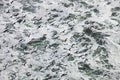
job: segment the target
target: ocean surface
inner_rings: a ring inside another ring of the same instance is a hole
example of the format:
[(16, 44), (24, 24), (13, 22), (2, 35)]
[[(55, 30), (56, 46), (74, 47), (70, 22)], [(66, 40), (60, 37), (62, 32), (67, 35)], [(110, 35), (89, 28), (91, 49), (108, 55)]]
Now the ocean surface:
[(0, 0), (0, 80), (120, 80), (120, 0)]

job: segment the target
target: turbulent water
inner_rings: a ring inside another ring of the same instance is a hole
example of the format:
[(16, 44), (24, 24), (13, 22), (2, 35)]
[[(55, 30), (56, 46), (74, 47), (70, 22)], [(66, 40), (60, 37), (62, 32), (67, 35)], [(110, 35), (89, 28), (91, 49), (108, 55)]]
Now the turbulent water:
[(120, 80), (120, 0), (0, 0), (0, 80)]

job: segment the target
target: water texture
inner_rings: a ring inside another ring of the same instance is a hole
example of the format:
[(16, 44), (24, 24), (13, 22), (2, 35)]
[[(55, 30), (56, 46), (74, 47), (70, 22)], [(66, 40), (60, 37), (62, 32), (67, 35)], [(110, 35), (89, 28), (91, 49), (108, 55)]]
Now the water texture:
[(120, 80), (120, 0), (0, 0), (0, 80)]

